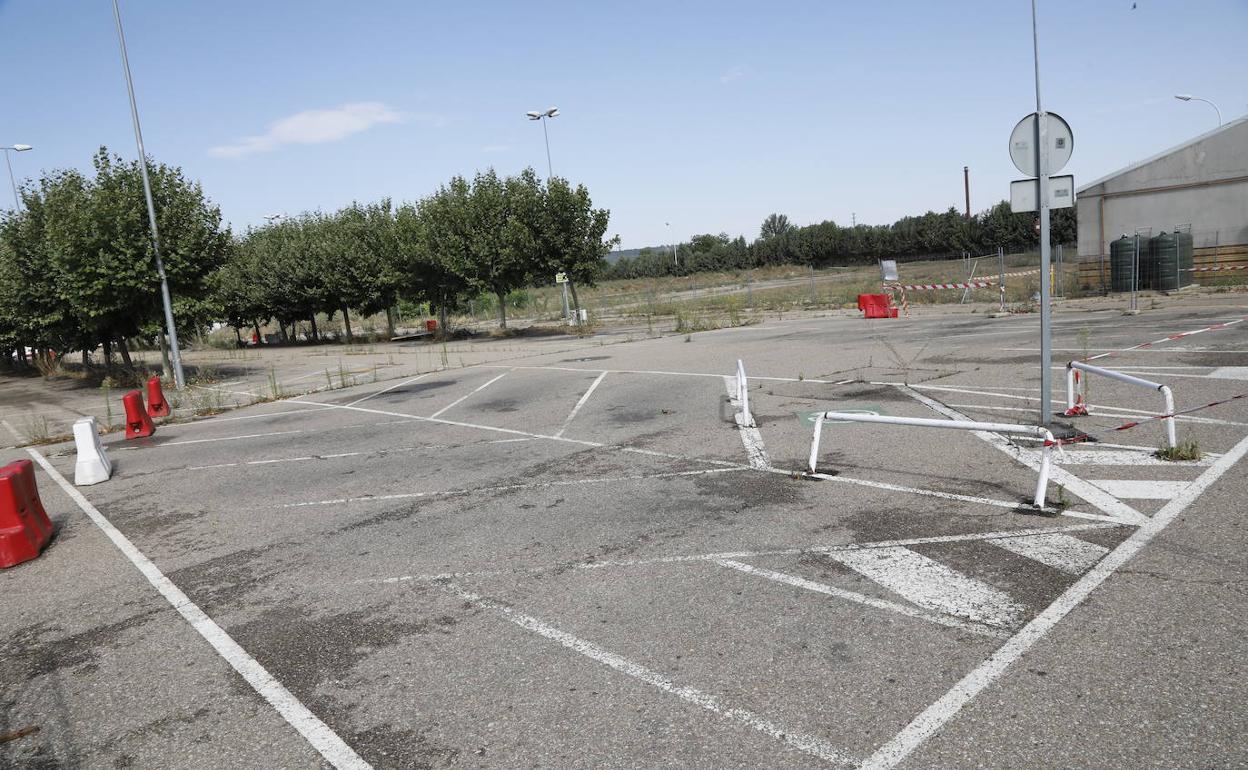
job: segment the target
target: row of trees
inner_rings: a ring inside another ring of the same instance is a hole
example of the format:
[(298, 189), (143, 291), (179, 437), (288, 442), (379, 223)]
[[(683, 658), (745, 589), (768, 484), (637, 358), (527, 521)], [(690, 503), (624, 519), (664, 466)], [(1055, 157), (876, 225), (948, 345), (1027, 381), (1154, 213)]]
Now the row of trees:
[[(531, 169), (504, 179), (491, 170), (469, 179), (457, 177), (421, 201), (396, 206), (388, 200), (350, 206), (331, 214), (308, 213), (247, 231), (237, 238), (223, 225), (220, 211), (180, 169), (149, 162), (163, 257), (180, 334), (189, 337), (220, 320), (242, 329), (276, 321), (284, 337), (296, 321), (308, 321), (315, 339), (317, 314), (342, 314), (349, 338), (351, 314), (386, 312), (393, 332), (393, 309), (400, 300), (433, 306), (446, 326), (447, 313), (485, 292), (499, 297), (500, 324), (506, 326), (506, 295), (517, 288), (552, 283), (557, 272), (567, 273), (572, 287), (594, 284), (606, 267), (605, 257), (615, 240), (605, 240), (610, 212), (594, 207), (587, 190), (557, 177), (541, 183)], [(23, 208), (0, 217), (0, 362), (27, 349), (87, 352), (102, 344), (107, 359), (115, 347), (129, 364), (128, 338), (164, 339), (159, 279), (156, 275), (139, 166), (102, 150), (95, 156), (93, 177), (74, 170), (54, 171), (22, 187)]]
[[(1037, 247), (1038, 241), (1031, 214), (1012, 214), (1009, 203), (1004, 201), (968, 219), (954, 208), (945, 212), (903, 217), (891, 225), (858, 225), (846, 228), (831, 221), (800, 227), (792, 225), (784, 214), (771, 214), (763, 221), (758, 238), (748, 245), (743, 237), (732, 238), (727, 233), (698, 235), (676, 247), (677, 258), (666, 248), (644, 249), (635, 257), (619, 259), (608, 271), (609, 278), (630, 278), (688, 274), (706, 271), (729, 271), (776, 264), (842, 265), (872, 262), (880, 258), (942, 258), (968, 252), (975, 254), (993, 253), (999, 245), (1011, 253)], [(1059, 244), (1075, 242), (1075, 209), (1059, 209), (1052, 212), (1052, 239)]]

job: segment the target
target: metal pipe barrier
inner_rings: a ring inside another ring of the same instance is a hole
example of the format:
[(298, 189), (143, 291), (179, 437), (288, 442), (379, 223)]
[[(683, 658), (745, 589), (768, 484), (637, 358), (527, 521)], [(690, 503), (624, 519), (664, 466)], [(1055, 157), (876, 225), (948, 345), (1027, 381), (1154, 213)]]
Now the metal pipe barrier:
[[(1177, 444), (1174, 414), (1175, 410), (1172, 391), (1168, 386), (1150, 381), (1128, 374), (1077, 361), (1070, 361), (1067, 366), (1067, 409), (1064, 414), (1069, 417), (1089, 414), (1086, 398), (1086, 374), (1097, 374), (1129, 384), (1158, 391), (1162, 394), (1164, 401), (1164, 412), (1160, 419), (1165, 423), (1167, 447), (1174, 448)], [(1084, 373), (1084, 377), (1079, 376), (1080, 371)]]
[(1033, 498), (1034, 506), (1043, 510), (1051, 464), (1052, 448), (1058, 444), (1050, 431), (1042, 426), (1035, 426), (925, 418), (918, 418), (857, 414), (829, 411), (816, 416), (809, 460), (810, 473), (815, 473), (823, 422), (828, 419), (855, 422), (913, 426), (972, 431), (982, 431), (1034, 436), (1043, 439), (1039, 476)]

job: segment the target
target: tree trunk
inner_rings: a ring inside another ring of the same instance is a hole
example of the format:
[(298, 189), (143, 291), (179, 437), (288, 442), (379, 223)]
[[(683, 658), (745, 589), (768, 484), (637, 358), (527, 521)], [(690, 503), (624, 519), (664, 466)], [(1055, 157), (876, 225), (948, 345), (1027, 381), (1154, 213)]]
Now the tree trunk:
[(90, 352), (85, 345), (82, 351), (82, 366), (84, 371), (89, 368), (90, 364)]
[(234, 327), (236, 335), (236, 343), (239, 348), (243, 347), (243, 343), (240, 330), (238, 327)]
[(172, 365), (169, 356), (169, 348), (164, 333), (162, 332), (157, 335), (160, 351), (162, 363), (162, 367), (164, 378), (171, 381), (173, 378)]
[(496, 290), (496, 295), (499, 302), (499, 320), (500, 326), (499, 328), (504, 330), (507, 328), (506, 317), (506, 307), (505, 294)]
[(578, 327), (581, 323), (581, 318), (579, 300), (575, 286), (569, 275), (568, 285), (572, 295), (575, 316)]
[(17, 351), (18, 361), (24, 366), (28, 364), (28, 361), (26, 351), (26, 345), (20, 339), (17, 346)]
[(112, 343), (110, 339), (104, 338), (101, 343), (102, 345), (102, 351), (104, 358), (106, 371), (111, 371), (113, 366), (112, 351)]
[(257, 345), (262, 341), (262, 337), (259, 325), (257, 320), (253, 320), (252, 326), (254, 334), (253, 340), (255, 341)]
[(393, 306), (388, 306), (386, 309), (386, 320), (387, 334), (390, 339), (396, 336), (396, 325), (395, 312)]
[(320, 340), (317, 324), (316, 325), (315, 313), (310, 317), (311, 331), (311, 341), (317, 344)]
[(122, 336), (117, 339), (118, 344), (118, 348), (124, 364), (127, 369), (133, 369), (133, 364), (129, 350), (124, 336)]
[(350, 322), (349, 312), (347, 307), (343, 306), (341, 310), (348, 344), (352, 344), (354, 340), (353, 334)]
[(438, 308), (439, 324), (438, 337), (442, 339), (446, 339), (449, 333), (448, 322), (449, 313), (446, 305), (439, 303)]

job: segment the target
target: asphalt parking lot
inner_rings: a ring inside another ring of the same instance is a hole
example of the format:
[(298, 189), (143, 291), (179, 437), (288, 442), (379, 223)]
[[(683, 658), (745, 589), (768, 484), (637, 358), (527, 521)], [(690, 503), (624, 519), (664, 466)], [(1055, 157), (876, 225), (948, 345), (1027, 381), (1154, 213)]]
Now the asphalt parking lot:
[[(1162, 438), (1158, 395), (1105, 379), (1091, 383), (1092, 415), (1073, 421), (1098, 441), (1062, 447), (1045, 511), (1030, 509), (1039, 446), (988, 434), (876, 425), (827, 425), (814, 477), (803, 475), (812, 431), (804, 412), (849, 408), (890, 415), (1034, 423), (1038, 389), (1036, 317), (918, 316), (908, 319), (811, 318), (544, 354), (406, 377), (250, 407), (209, 420), (163, 426), (148, 440), (106, 436), (114, 478), (72, 494), (73, 445), (37, 450), (41, 496), (59, 532), (41, 558), (4, 572), (1, 732), (39, 729), (0, 744), (0, 762), (23, 767), (865, 767), (1234, 767), (1248, 765), (1242, 692), (1244, 454), (1248, 452), (1248, 398), (1178, 417), (1179, 437), (1199, 442), (1201, 460), (1169, 464), (1151, 456)], [(1057, 315), (1054, 362), (1110, 351), (1098, 364), (1169, 384), (1181, 411), (1248, 393), (1248, 309), (1230, 303), (1203, 309)], [(743, 360), (756, 427), (740, 426), (732, 373)], [(1054, 368), (1055, 407), (1062, 407), (1063, 371)]]

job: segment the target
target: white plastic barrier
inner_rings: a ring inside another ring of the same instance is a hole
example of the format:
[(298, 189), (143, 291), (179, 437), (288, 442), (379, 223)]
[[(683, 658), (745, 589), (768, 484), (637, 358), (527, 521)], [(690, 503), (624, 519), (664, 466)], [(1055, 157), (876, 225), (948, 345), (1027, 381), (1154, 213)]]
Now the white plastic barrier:
[(741, 425), (748, 427), (755, 427), (755, 422), (749, 407), (748, 382), (745, 372), (742, 360), (738, 359), (737, 364), (736, 385), (737, 395), (737, 399), (741, 406)]
[(73, 433), (75, 441), (77, 457), (75, 467), (75, 485), (82, 486), (96, 484), (110, 479), (112, 467), (102, 445), (94, 417), (82, 417), (73, 423)]
[[(1067, 366), (1067, 405), (1066, 416), (1089, 415), (1086, 397), (1086, 374), (1095, 374), (1160, 392), (1164, 400), (1164, 416), (1161, 420), (1165, 426), (1167, 446), (1173, 448), (1177, 445), (1174, 415), (1174, 401), (1171, 389), (1167, 386), (1127, 374), (1072, 360)], [(1077, 372), (1083, 372), (1085, 376), (1080, 378)]]
[(1047, 486), (1051, 463), (1051, 451), (1056, 442), (1051, 432), (1042, 426), (1034, 426), (939, 419), (900, 417), (827, 411), (816, 416), (809, 460), (810, 472), (815, 474), (823, 422), (830, 419), (843, 421), (978, 431), (1036, 436), (1044, 440), (1038, 480), (1033, 499), (1034, 506), (1044, 508)]

